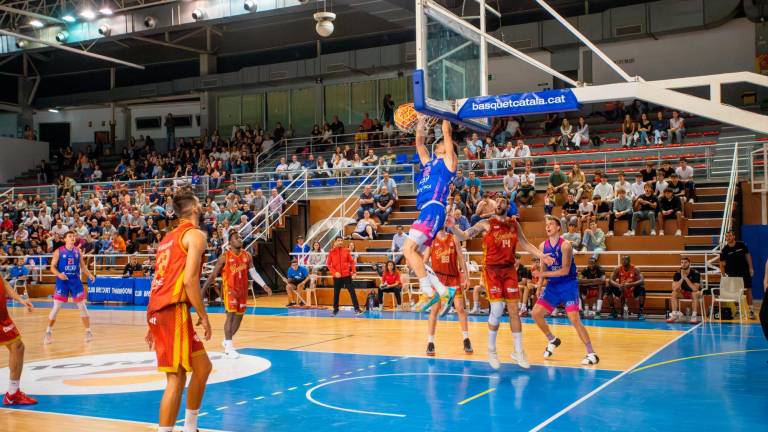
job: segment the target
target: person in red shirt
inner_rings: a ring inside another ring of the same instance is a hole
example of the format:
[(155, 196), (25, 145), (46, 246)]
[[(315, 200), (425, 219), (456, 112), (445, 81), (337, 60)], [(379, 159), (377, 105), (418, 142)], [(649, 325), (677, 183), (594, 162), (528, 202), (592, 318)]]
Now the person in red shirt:
[(333, 316), (337, 316), (339, 309), (339, 295), (342, 288), (347, 288), (352, 301), (356, 315), (360, 315), (364, 312), (360, 309), (351, 279), (356, 275), (356, 264), (348, 248), (344, 247), (342, 236), (337, 236), (331, 250), (328, 254), (326, 265), (333, 278), (334, 291), (333, 304)]
[(9, 232), (13, 232), (14, 230), (14, 226), (13, 222), (10, 218), (8, 213), (3, 214), (3, 219), (0, 225), (0, 231)]
[(10, 373), (9, 388), (3, 399), (3, 405), (32, 405), (37, 403), (37, 400), (28, 396), (19, 389), (20, 379), (23, 367), (24, 351), (24, 345), (21, 339), (20, 332), (10, 317), (7, 309), (6, 296), (10, 297), (24, 306), (30, 311), (34, 308), (28, 300), (22, 299), (8, 283), (4, 278), (0, 278), (0, 322), (0, 346), (5, 346), (9, 352), (9, 365)]
[(402, 286), (401, 275), (394, 262), (390, 260), (386, 263), (385, 268), (381, 276), (381, 283), (378, 290), (378, 299), (379, 305), (383, 305), (383, 297), (385, 293), (393, 293), (395, 296), (397, 307), (400, 308), (402, 301), (401, 297), (402, 291)]

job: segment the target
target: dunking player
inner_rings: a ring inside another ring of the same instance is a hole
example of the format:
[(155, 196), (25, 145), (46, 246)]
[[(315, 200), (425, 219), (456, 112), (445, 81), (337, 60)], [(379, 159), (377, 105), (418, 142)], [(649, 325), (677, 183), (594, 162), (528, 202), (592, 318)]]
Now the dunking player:
[(9, 352), (9, 367), (10, 371), (9, 388), (3, 399), (3, 405), (32, 405), (37, 403), (37, 400), (28, 396), (20, 390), (20, 379), (23, 367), (24, 351), (24, 345), (19, 331), (15, 324), (10, 317), (7, 308), (7, 296), (20, 303), (30, 311), (34, 308), (28, 300), (22, 299), (8, 283), (5, 279), (0, 277), (0, 284), (2, 284), (0, 291), (0, 346), (5, 346)]
[(465, 232), (455, 226), (452, 219), (448, 220), (448, 225), (459, 241), (464, 241), (484, 233), (483, 243), (484, 257), (483, 276), (491, 305), (488, 321), (489, 333), (489, 363), (494, 370), (500, 367), (496, 347), (497, 334), (504, 311), (505, 301), (508, 309), (510, 326), (514, 342), (514, 352), (511, 357), (522, 369), (531, 367), (522, 346), (522, 329), (518, 306), (520, 295), (516, 270), (514, 266), (516, 246), (518, 242), (523, 249), (545, 261), (552, 262), (551, 258), (545, 256), (534, 246), (527, 241), (518, 222), (507, 216), (509, 201), (505, 198), (499, 198), (495, 212), (491, 218), (479, 222)]
[(403, 253), (409, 267), (416, 275), (419, 280), (420, 289), (425, 296), (416, 307), (419, 311), (425, 311), (444, 296), (448, 299), (448, 303), (455, 293), (455, 289), (445, 287), (425, 265), (426, 258), (423, 254), (424, 249), (429, 246), (436, 235), (443, 227), (446, 217), (445, 205), (449, 192), (449, 185), (455, 176), (457, 167), (457, 158), (451, 134), (451, 126), (449, 121), (443, 119), (442, 126), (443, 138), (434, 145), (434, 155), (430, 156), (425, 143), (425, 129), (424, 118), (420, 116), (416, 129), (416, 147), (422, 167), (421, 178), (418, 183), (416, 203), (420, 213), (410, 230), (403, 246)]
[(173, 211), (180, 219), (179, 225), (165, 236), (158, 246), (156, 257), (156, 267), (147, 312), (148, 329), (146, 339), (148, 345), (156, 351), (159, 372), (166, 373), (167, 385), (161, 401), (158, 432), (172, 432), (176, 421), (183, 391), (187, 380), (187, 371), (192, 373), (188, 384), (184, 432), (196, 432), (198, 416), (207, 380), (212, 367), (201, 340), (194, 331), (190, 315), (190, 306), (195, 308), (204, 331), (204, 339), (209, 341), (211, 334), (210, 324), (201, 298), (200, 277), (202, 258), (206, 248), (206, 235), (198, 228), (203, 211), (198, 199), (189, 188), (182, 188), (173, 196)]
[(233, 346), (232, 339), (240, 326), (247, 306), (248, 292), (248, 275), (266, 291), (269, 296), (273, 293), (253, 267), (253, 258), (247, 251), (243, 250), (243, 241), (237, 229), (230, 229), (229, 234), (229, 249), (219, 257), (212, 272), (204, 284), (202, 289), (204, 293), (213, 284), (220, 273), (222, 273), (222, 288), (226, 314), (224, 329), (225, 337), (223, 344), (225, 355), (230, 358), (238, 358), (239, 355)]
[(548, 343), (543, 356), (547, 358), (553, 355), (554, 351), (561, 343), (560, 339), (554, 336), (544, 318), (561, 304), (565, 307), (567, 316), (582, 341), (586, 346), (587, 354), (582, 361), (582, 365), (593, 365), (599, 363), (599, 358), (594, 351), (588, 334), (580, 319), (579, 312), (579, 291), (577, 277), (577, 271), (570, 242), (564, 240), (561, 236), (561, 225), (559, 220), (547, 215), (545, 225), (546, 233), (548, 237), (540, 246), (541, 251), (555, 261), (548, 264), (544, 262), (548, 271), (535, 270), (532, 276), (547, 279), (546, 286), (543, 291), (533, 310), (532, 315), (537, 325), (546, 336)]
[[(452, 235), (441, 229), (425, 252), (425, 255), (430, 257), (432, 268), (440, 283), (447, 287), (456, 289), (456, 293), (453, 300), (453, 304), (458, 316), (463, 338), (463, 346), (465, 353), (470, 354), (474, 352), (469, 337), (467, 315), (464, 305), (463, 289), (468, 288), (468, 273), (466, 264), (459, 241)], [(437, 320), (442, 306), (446, 312), (451, 305), (438, 303), (432, 306), (428, 323), (428, 341), (426, 355), (431, 356), (435, 355), (434, 339)]]
[(54, 303), (49, 316), (49, 322), (44, 335), (44, 344), (52, 343), (52, 328), (56, 321), (57, 315), (63, 304), (67, 302), (70, 295), (77, 306), (85, 329), (85, 342), (91, 342), (93, 335), (90, 326), (90, 320), (85, 302), (85, 293), (81, 279), (81, 271), (87, 275), (89, 282), (95, 278), (87, 268), (81, 250), (75, 246), (76, 235), (75, 231), (68, 231), (65, 235), (65, 245), (57, 249), (53, 254), (50, 269), (53, 275), (57, 278), (54, 296)]

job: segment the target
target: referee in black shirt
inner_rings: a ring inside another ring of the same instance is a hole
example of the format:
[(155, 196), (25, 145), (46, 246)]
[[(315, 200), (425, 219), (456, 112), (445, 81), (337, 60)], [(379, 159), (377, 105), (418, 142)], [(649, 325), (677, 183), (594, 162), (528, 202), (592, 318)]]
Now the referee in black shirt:
[(726, 244), (721, 251), (719, 260), (721, 275), (732, 277), (742, 277), (746, 292), (749, 309), (749, 319), (756, 319), (752, 307), (753, 302), (752, 293), (752, 277), (754, 274), (754, 270), (751, 256), (747, 247), (743, 242), (736, 241), (734, 232), (730, 229), (725, 235)]

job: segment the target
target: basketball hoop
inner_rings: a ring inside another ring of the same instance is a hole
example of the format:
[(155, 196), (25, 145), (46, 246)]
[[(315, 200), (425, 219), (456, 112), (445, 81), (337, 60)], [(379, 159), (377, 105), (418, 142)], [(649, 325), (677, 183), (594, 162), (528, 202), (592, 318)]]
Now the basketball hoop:
[(438, 118), (427, 116), (415, 110), (413, 103), (407, 103), (399, 106), (394, 113), (394, 118), (395, 124), (402, 132), (411, 134), (415, 132), (420, 117), (424, 118), (424, 124), (427, 131), (433, 128), (438, 123)]

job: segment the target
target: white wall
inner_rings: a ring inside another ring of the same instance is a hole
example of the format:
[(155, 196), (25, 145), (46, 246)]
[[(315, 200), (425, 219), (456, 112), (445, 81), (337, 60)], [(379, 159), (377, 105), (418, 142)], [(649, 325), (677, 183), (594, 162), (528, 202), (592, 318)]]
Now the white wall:
[[(199, 137), (201, 128), (197, 123), (196, 116), (200, 114), (200, 102), (194, 102), (173, 103), (159, 104), (149, 104), (129, 106), (132, 121), (130, 127), (131, 134), (138, 138), (139, 135), (150, 135), (156, 140), (161, 139), (165, 139), (166, 133), (163, 125), (165, 116), (170, 113), (175, 116), (192, 115), (192, 126), (183, 128), (177, 127), (175, 131), (176, 138), (187, 137)], [(153, 117), (155, 116), (161, 117), (161, 127), (156, 129), (146, 130), (148, 129), (137, 130), (135, 119), (143, 117)]]
[(26, 171), (33, 169), (42, 159), (48, 159), (49, 153), (49, 144), (46, 142), (32, 141), (14, 138), (0, 137), (0, 151), (4, 157), (0, 157), (0, 182), (8, 182)]
[[(755, 71), (755, 25), (744, 18), (730, 21), (722, 26), (710, 29), (684, 33), (659, 36), (657, 41), (651, 38), (603, 44), (598, 45), (631, 76), (638, 75), (648, 80), (676, 78), (688, 76), (743, 71)], [(602, 84), (618, 82), (622, 79), (596, 56), (592, 55), (593, 84)]]
[[(488, 73), (492, 75), (492, 80), (488, 82), (489, 94), (494, 95), (510, 93), (537, 91), (552, 88), (553, 79), (549, 74), (542, 72), (537, 69), (510, 55), (506, 54), (499, 57), (491, 57), (488, 61)], [(531, 57), (549, 66), (551, 63), (551, 53), (544, 51), (529, 53)]]

